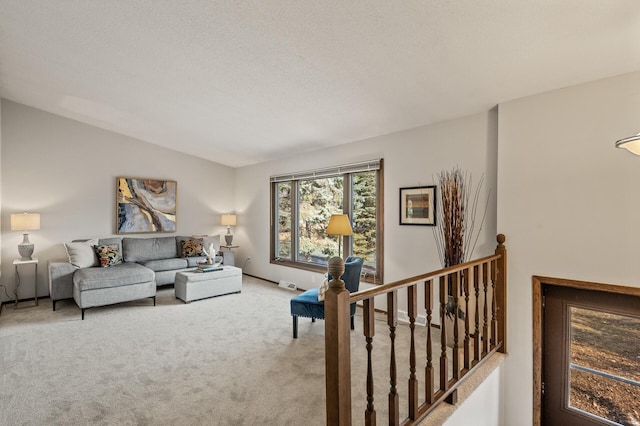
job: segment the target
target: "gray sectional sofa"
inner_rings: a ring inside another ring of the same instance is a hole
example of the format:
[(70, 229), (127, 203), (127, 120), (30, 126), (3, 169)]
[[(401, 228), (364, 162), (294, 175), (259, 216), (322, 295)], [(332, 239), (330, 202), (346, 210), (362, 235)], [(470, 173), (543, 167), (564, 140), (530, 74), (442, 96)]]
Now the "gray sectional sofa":
[[(50, 261), (48, 265), (50, 297), (55, 311), (57, 301), (73, 298), (81, 309), (83, 320), (85, 310), (92, 307), (101, 306), (152, 297), (155, 306), (156, 287), (175, 283), (176, 272), (197, 269), (197, 263), (206, 260), (204, 256), (183, 256), (184, 243), (195, 237), (177, 236), (145, 238), (116, 237), (93, 240), (78, 240), (66, 245), (69, 261)], [(94, 245), (108, 246), (119, 252), (122, 259), (118, 259), (118, 263), (107, 267), (99, 266), (99, 257), (92, 257)], [(212, 242), (217, 253), (219, 249), (219, 236), (205, 238), (205, 246)]]

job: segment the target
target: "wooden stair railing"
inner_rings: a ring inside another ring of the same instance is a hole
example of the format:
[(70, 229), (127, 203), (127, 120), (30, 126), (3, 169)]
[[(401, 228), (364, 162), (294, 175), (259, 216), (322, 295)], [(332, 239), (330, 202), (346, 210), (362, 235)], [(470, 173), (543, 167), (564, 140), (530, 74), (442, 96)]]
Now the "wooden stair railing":
[[(387, 302), (387, 322), (390, 345), (389, 362), (388, 425), (417, 425), (441, 402), (453, 404), (457, 401), (457, 389), (468, 375), (496, 352), (506, 353), (506, 252), (504, 235), (498, 234), (495, 254), (479, 259), (374, 288), (350, 294), (339, 279), (332, 280), (325, 295), (326, 425), (352, 425), (351, 401), (350, 303), (363, 302), (363, 332), (367, 350), (366, 405), (364, 420), (365, 425), (376, 425), (377, 418), (372, 361), (374, 354), (375, 318), (374, 297), (385, 295)], [(399, 368), (396, 347), (398, 320), (398, 290), (406, 290), (410, 343), (408, 366)], [(416, 343), (416, 319), (418, 315), (418, 287), (424, 288), (424, 302), (426, 345), (419, 359), (424, 360), (424, 397), (420, 397), (417, 370), (418, 360)], [(439, 342), (432, 342), (434, 295), (435, 282), (439, 287), (439, 301), (440, 335)], [(398, 378), (407, 378), (407, 396), (408, 406), (406, 414), (400, 414)], [(333, 277), (341, 277), (344, 265), (336, 257), (337, 262), (330, 262), (329, 271)], [(464, 333), (460, 332), (459, 320), (452, 320), (451, 331), (447, 325), (447, 311), (457, 318), (460, 312), (464, 312)], [(453, 359), (449, 359), (447, 347), (451, 349)], [(439, 362), (438, 377), (434, 362)], [(449, 288), (455, 297), (449, 298)], [(473, 310), (473, 324), (469, 314)]]

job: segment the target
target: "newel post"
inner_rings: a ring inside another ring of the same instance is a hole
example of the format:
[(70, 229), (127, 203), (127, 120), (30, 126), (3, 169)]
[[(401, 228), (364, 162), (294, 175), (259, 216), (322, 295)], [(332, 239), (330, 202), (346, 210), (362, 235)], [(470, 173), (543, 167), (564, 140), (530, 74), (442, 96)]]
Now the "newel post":
[(500, 257), (497, 261), (497, 273), (495, 291), (495, 298), (497, 303), (498, 337), (498, 342), (502, 341), (502, 346), (499, 352), (507, 353), (506, 330), (507, 308), (507, 251), (504, 243), (506, 239), (504, 234), (497, 234), (497, 240), (498, 244), (495, 251), (495, 255), (500, 255)]
[(326, 384), (326, 424), (333, 426), (338, 425), (351, 426), (351, 403), (350, 340), (350, 292), (345, 288), (345, 284), (340, 278), (345, 271), (344, 261), (338, 257), (334, 257), (329, 260), (328, 270), (333, 279), (329, 282), (329, 288), (325, 294), (325, 356), (326, 364), (325, 368)]

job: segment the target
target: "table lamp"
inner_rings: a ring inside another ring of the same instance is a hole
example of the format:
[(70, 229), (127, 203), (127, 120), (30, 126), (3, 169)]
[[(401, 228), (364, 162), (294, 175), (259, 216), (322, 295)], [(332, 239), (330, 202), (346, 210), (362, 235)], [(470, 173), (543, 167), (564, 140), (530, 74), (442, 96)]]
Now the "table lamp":
[(339, 235), (339, 257), (342, 258), (341, 249), (342, 237), (346, 235), (353, 235), (351, 224), (348, 215), (344, 214), (333, 214), (330, 219), (326, 231), (327, 235)]
[(34, 213), (25, 213), (18, 214), (11, 214), (11, 230), (15, 230), (24, 231), (22, 243), (18, 245), (18, 251), (21, 256), (21, 260), (32, 260), (32, 256), (34, 249), (34, 244), (30, 242), (28, 236), (29, 236), (27, 231), (40, 229), (40, 214)]
[(223, 214), (221, 217), (221, 224), (227, 226), (227, 234), (225, 234), (225, 241), (227, 246), (231, 246), (233, 239), (233, 234), (231, 233), (230, 226), (235, 226), (237, 222), (237, 216), (234, 214)]

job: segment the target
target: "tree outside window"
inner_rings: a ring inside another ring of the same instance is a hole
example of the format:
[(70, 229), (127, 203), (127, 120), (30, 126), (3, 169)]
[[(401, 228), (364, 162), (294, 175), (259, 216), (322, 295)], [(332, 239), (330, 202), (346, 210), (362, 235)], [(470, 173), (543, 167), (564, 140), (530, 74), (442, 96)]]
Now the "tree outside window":
[(381, 200), (378, 185), (381, 185), (380, 169), (348, 173), (337, 173), (328, 177), (291, 179), (272, 183), (272, 193), (274, 221), (273, 235), (272, 262), (278, 262), (294, 267), (324, 272), (329, 259), (334, 256), (338, 256), (338, 240), (336, 236), (326, 234), (326, 228), (332, 214), (347, 214), (352, 221), (353, 235), (345, 239), (344, 256), (357, 256), (364, 259), (364, 281), (382, 283), (381, 269), (382, 257), (380, 248), (382, 215)]

